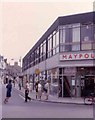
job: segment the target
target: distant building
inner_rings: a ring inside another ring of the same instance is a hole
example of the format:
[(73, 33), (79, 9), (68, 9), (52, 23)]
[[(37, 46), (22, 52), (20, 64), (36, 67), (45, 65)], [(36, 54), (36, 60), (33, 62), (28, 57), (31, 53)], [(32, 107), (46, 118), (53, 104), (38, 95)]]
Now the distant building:
[(7, 59), (4, 59), (4, 57), (0, 55), (0, 77), (2, 77), (4, 75), (6, 67), (6, 63)]
[(18, 64), (18, 62), (14, 62), (14, 65), (12, 65), (8, 64), (6, 69), (8, 73), (9, 76), (16, 77), (21, 75), (21, 68)]
[(86, 13), (71, 15), (58, 17), (56, 20), (50, 27), (42, 36), (34, 46), (30, 50), (25, 56), (23, 59), (22, 69), (24, 75), (28, 75), (32, 78), (33, 84), (35, 80), (36, 79), (45, 81), (47, 78), (50, 82), (50, 93), (58, 95), (60, 97), (69, 97), (73, 96), (76, 97), (80, 97), (84, 96), (84, 88), (86, 92), (94, 92), (95, 82), (95, 12), (88, 12), (90, 13)]

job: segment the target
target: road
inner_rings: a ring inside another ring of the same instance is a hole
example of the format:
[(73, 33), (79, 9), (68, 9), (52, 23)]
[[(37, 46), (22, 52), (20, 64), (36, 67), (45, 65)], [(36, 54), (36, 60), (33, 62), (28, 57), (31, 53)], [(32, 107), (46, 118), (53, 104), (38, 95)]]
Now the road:
[(3, 102), (5, 95), (5, 91), (6, 89), (4, 85), (2, 87), (2, 117), (5, 118), (93, 118), (93, 106), (89, 105), (82, 105), (66, 104), (56, 103), (52, 103), (37, 101), (30, 101), (27, 103), (24, 102), (24, 98), (20, 95), (20, 92), (15, 89), (14, 88), (12, 92), (12, 96), (11, 98), (7, 104), (4, 104)]

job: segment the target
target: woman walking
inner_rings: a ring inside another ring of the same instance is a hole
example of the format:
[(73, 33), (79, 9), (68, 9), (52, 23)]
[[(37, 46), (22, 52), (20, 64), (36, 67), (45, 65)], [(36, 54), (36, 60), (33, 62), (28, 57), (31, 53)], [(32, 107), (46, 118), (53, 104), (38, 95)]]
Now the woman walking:
[(38, 86), (38, 96), (41, 101), (42, 92), (42, 88), (41, 81), (39, 81)]
[(44, 100), (48, 100), (49, 92), (49, 81), (47, 79), (45, 86), (44, 85), (44, 90), (46, 95), (46, 99)]
[(36, 94), (36, 100), (38, 97), (38, 79), (35, 84)]
[(11, 82), (13, 81), (9, 80), (9, 82), (6, 87), (7, 89), (6, 93), (6, 97), (4, 101), (5, 105), (6, 103), (7, 101), (8, 103), (8, 100), (11, 96), (12, 87), (12, 83)]

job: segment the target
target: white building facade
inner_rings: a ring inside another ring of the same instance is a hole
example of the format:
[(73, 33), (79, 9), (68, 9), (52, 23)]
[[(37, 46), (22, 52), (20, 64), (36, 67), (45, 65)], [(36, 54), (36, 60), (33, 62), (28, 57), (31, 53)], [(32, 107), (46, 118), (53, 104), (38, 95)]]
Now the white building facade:
[(67, 16), (59, 17), (58, 18), (50, 27), (28, 53), (26, 55), (23, 59), (23, 64), (22, 66), (23, 74), (28, 76), (34, 84), (35, 83), (35, 79), (42, 80), (42, 81), (49, 80), (50, 82), (50, 93), (56, 95), (60, 97), (80, 97), (84, 96), (84, 89), (88, 92), (94, 92), (95, 82), (95, 22), (93, 18), (95, 16), (95, 12), (88, 12), (90, 13), (85, 13)]

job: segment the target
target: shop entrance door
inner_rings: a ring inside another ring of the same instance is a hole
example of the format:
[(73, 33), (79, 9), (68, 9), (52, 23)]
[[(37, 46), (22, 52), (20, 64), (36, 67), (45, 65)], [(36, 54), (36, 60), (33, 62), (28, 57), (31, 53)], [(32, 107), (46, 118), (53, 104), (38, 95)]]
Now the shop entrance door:
[(81, 92), (82, 94), (82, 96), (89, 95), (90, 93), (94, 93), (95, 79), (94, 81), (95, 77), (95, 76), (85, 76), (84, 81), (84, 87)]
[(71, 97), (71, 86), (70, 81), (73, 82), (71, 80), (69, 81), (67, 77), (68, 76), (59, 76), (59, 97)]
[(85, 76), (85, 90), (89, 93), (87, 94), (91, 93), (94, 93), (94, 76)]
[(58, 96), (61, 97), (69, 97), (73, 96), (74, 98), (75, 94), (75, 75), (71, 74), (71, 69), (69, 69), (69, 73), (68, 75), (68, 70), (67, 68), (65, 72), (67, 73), (64, 73), (64, 69), (62, 68), (60, 68), (59, 71), (59, 86), (58, 84), (59, 88)]

